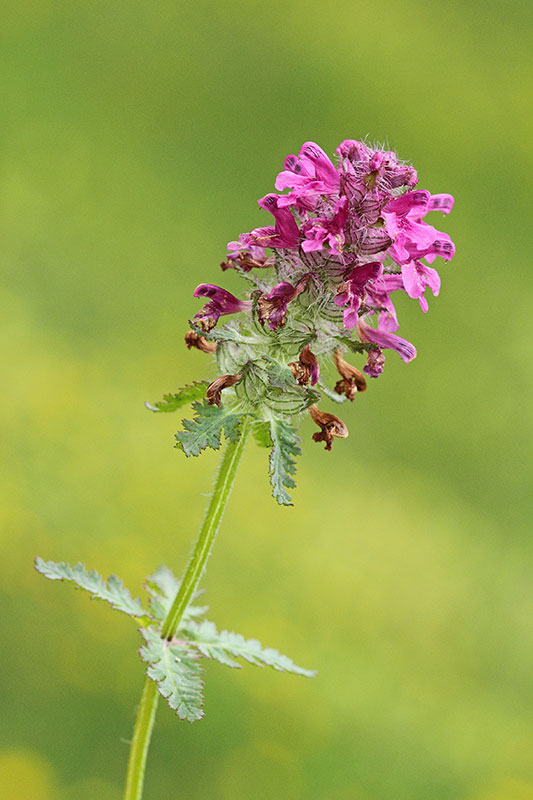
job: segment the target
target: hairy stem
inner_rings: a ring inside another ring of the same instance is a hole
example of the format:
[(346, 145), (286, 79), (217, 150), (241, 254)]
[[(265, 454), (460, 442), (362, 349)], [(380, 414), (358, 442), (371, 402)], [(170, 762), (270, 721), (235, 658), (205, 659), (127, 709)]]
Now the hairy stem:
[[(240, 437), (236, 444), (228, 443), (219, 467), (208, 507), (178, 592), (162, 626), (161, 637), (171, 640), (176, 632), (182, 617), (197, 587), (204, 570), (230, 494), (249, 431), (249, 424), (246, 417), (241, 425)], [(147, 755), (159, 697), (156, 685), (150, 678), (146, 677), (139, 707), (130, 749), (124, 800), (141, 800)]]

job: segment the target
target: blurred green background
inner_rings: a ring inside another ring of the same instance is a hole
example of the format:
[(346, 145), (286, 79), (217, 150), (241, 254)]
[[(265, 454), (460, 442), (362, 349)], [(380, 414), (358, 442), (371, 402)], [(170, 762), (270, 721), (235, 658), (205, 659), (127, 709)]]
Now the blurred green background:
[(390, 353), (385, 374), (343, 412), (351, 434), (327, 453), (311, 441), (312, 425), (305, 421), (295, 508), (280, 509), (269, 496), (265, 450), (249, 447), (205, 581), (214, 621), (275, 646), (320, 674), (312, 681), (249, 668), (232, 672), (207, 663), (206, 719), (195, 725), (181, 723), (161, 704), (148, 767), (146, 798), (337, 800), (532, 800), (533, 782), (530, 477), (532, 434), (531, 270), (526, 204), (532, 198), (527, 3), (394, 1), (178, 2), (21, 0), (2, 11), (1, 320), (3, 346), (1, 519), (2, 615), (0, 793), (3, 800), (112, 800), (119, 799), (142, 674), (134, 623), (66, 586), (48, 583), (31, 569), (34, 554), (118, 573), (137, 594), (145, 575), (162, 562), (180, 571), (200, 520), (218, 456), (189, 460), (172, 448), (178, 417), (149, 415), (142, 404), (193, 379), (214, 375), (209, 359), (182, 346), (188, 318), (200, 307), (190, 294), (202, 280), (241, 289), (237, 276), (219, 274), (227, 240), (266, 221), (255, 200), (270, 190), (284, 157), (311, 138), (331, 152), (343, 138), (375, 137), (415, 163), (422, 188), (455, 194), (456, 208), (442, 226), (456, 240), (457, 257), (442, 267), (443, 290), (424, 316), (415, 301), (400, 302), (401, 333), (417, 345), (420, 357), (408, 367)]

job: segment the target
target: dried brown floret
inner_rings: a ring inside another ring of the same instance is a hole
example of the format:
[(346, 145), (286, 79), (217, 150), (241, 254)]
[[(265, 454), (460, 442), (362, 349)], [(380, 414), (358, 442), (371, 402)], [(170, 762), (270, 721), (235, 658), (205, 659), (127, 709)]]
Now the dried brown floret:
[(241, 372), (233, 375), (224, 375), (214, 380), (209, 386), (206, 391), (207, 400), (209, 405), (215, 404), (220, 407), (221, 405), (221, 393), (223, 389), (233, 386), (241, 379)]
[(205, 353), (215, 354), (217, 347), (216, 342), (210, 342), (203, 336), (193, 331), (188, 331), (185, 335), (185, 342), (188, 349), (196, 348)]
[(334, 437), (347, 438), (349, 434), (348, 429), (344, 422), (334, 415), (322, 411), (315, 405), (311, 405), (308, 410), (314, 422), (321, 428), (320, 432), (313, 434), (313, 440), (317, 442), (324, 441), (326, 450), (331, 450), (332, 443)]
[(367, 387), (366, 380), (362, 372), (344, 360), (340, 354), (340, 350), (336, 349), (334, 353), (334, 359), (337, 370), (341, 376), (341, 380), (336, 383), (335, 390), (338, 394), (344, 394), (348, 400), (353, 401), (356, 393), (365, 391)]
[(319, 373), (319, 366), (317, 358), (311, 351), (309, 345), (305, 345), (301, 351), (299, 357), (299, 361), (287, 364), (291, 369), (296, 380), (302, 386), (306, 385), (311, 378), (311, 385), (317, 384)]

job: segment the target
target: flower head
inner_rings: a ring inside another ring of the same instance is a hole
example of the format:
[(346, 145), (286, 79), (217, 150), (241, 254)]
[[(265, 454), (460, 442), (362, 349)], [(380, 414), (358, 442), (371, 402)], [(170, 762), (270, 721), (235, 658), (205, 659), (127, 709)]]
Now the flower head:
[[(275, 181), (276, 192), (268, 193), (258, 201), (260, 208), (272, 214), (274, 224), (250, 229), (231, 242), (222, 269), (236, 269), (253, 285), (249, 300), (241, 300), (221, 287), (202, 283), (193, 294), (208, 301), (194, 319), (186, 345), (206, 351), (214, 349), (222, 376), (208, 388), (209, 401), (218, 404), (224, 389), (224, 404), (274, 425), (289, 422), (307, 409), (321, 430), (312, 438), (325, 442), (328, 450), (334, 437), (346, 437), (348, 428), (336, 416), (318, 409), (320, 368), (333, 360), (340, 377), (335, 386), (334, 401), (351, 400), (366, 389), (365, 375), (374, 378), (383, 373), (386, 349), (395, 350), (406, 364), (416, 357), (416, 347), (396, 332), (400, 326), (394, 300), (401, 294), (418, 301), (423, 312), (428, 312), (428, 291), (438, 296), (442, 280), (432, 264), (438, 258), (447, 263), (456, 252), (451, 238), (426, 220), (437, 211), (447, 215), (453, 207), (453, 196), (417, 188), (417, 171), (392, 151), (348, 138), (339, 145), (332, 160), (316, 142), (304, 142), (297, 155), (288, 155)], [(341, 347), (366, 357), (362, 370), (342, 358)], [(238, 319), (215, 330), (220, 317), (243, 311)]]

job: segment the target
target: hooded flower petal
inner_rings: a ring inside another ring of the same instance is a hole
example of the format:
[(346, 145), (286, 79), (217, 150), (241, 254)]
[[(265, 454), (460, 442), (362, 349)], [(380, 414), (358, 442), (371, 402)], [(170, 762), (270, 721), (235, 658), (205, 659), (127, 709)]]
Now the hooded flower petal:
[(454, 197), (449, 194), (436, 194), (431, 196), (428, 210), (431, 211), (436, 210), (440, 211), (445, 214), (447, 214), (452, 210), (454, 203)]
[(258, 202), (261, 208), (269, 211), (275, 217), (275, 224), (276, 240), (269, 245), (271, 247), (287, 248), (292, 249), (298, 247), (300, 233), (297, 225), (291, 212), (288, 208), (282, 208), (278, 207), (278, 195), (274, 194), (269, 194), (259, 200)]
[(302, 279), (296, 287), (288, 282), (283, 282), (275, 286), (270, 293), (260, 295), (257, 301), (257, 309), (260, 323), (263, 325), (268, 321), (270, 330), (276, 330), (284, 325), (287, 309), (287, 305), (305, 289), (307, 284), (307, 279)]
[(252, 301), (240, 301), (236, 297), (226, 290), (215, 285), (207, 284), (200, 284), (194, 291), (193, 296), (208, 298), (209, 302), (204, 307), (201, 311), (196, 314), (194, 318), (205, 331), (212, 329), (216, 324), (220, 316), (238, 312), (249, 309), (252, 305)]
[(428, 308), (428, 304), (424, 294), (425, 288), (429, 286), (435, 297), (439, 294), (441, 282), (439, 274), (436, 270), (426, 266), (422, 262), (415, 260), (402, 266), (402, 275), (405, 291), (410, 297), (419, 299), (420, 304), (423, 311), (427, 312)]
[(300, 158), (304, 158), (311, 162), (315, 168), (317, 178), (333, 188), (339, 187), (339, 175), (335, 167), (325, 152), (315, 142), (307, 142), (302, 147), (300, 151)]
[(344, 282), (339, 285), (337, 294), (334, 299), (335, 304), (342, 306), (348, 306), (345, 310), (343, 316), (343, 326), (348, 329), (355, 327), (359, 319), (358, 312), (361, 305), (366, 294), (369, 282), (373, 281), (381, 276), (383, 268), (381, 262), (374, 261), (359, 265), (353, 268), (348, 274)]
[(415, 347), (408, 341), (394, 334), (378, 329), (376, 329), (359, 320), (357, 327), (361, 341), (376, 344), (381, 348), (386, 349), (394, 349), (406, 364), (415, 358), (417, 354)]

